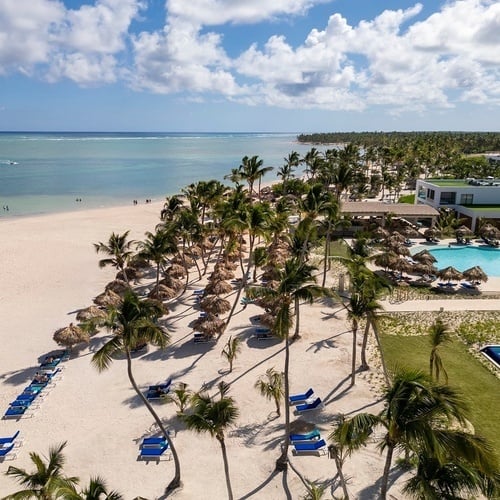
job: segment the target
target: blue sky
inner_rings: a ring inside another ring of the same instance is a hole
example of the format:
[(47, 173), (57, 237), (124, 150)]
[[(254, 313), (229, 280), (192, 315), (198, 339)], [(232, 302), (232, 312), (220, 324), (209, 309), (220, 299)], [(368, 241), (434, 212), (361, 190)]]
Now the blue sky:
[(230, 131), (299, 132), (386, 130), (500, 130), (500, 2), (496, 0), (424, 0), (419, 2), (399, 0), (0, 0), (0, 130), (69, 131)]

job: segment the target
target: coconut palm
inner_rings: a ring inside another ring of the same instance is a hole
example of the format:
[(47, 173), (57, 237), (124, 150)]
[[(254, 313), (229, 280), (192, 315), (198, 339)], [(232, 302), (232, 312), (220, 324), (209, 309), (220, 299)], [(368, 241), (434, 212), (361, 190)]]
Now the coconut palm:
[(107, 255), (109, 257), (99, 260), (99, 267), (103, 268), (109, 265), (114, 267), (122, 272), (126, 282), (129, 283), (125, 268), (133, 254), (132, 247), (135, 243), (133, 240), (127, 240), (130, 231), (127, 231), (121, 235), (113, 232), (110, 236), (107, 243), (100, 242), (94, 243), (94, 247), (97, 253), (102, 253)]
[[(177, 252), (177, 244), (171, 232), (161, 229), (157, 229), (154, 233), (150, 232), (145, 232), (146, 239), (138, 243), (139, 256), (148, 260), (153, 261), (156, 265), (156, 290), (159, 291), (160, 269), (161, 266), (166, 263), (168, 254), (173, 254)], [(156, 299), (159, 299), (159, 295), (157, 295)]]
[(188, 389), (188, 384), (182, 382), (175, 385), (177, 386), (167, 394), (166, 394), (161, 397), (162, 401), (169, 403), (174, 403), (178, 408), (178, 415), (182, 415), (188, 405), (193, 393), (192, 391)]
[(259, 181), (259, 187), (257, 193), (260, 201), (260, 185), (262, 177), (269, 171), (273, 170), (273, 167), (262, 167), (264, 161), (257, 156), (250, 157), (246, 156), (242, 160), (239, 169), (240, 179), (247, 181), (248, 185), (249, 195), (251, 199), (254, 191), (254, 185), (255, 181)]
[(35, 466), (35, 470), (31, 472), (10, 465), (5, 475), (14, 477), (24, 488), (24, 489), (10, 495), (6, 496), (4, 500), (17, 500), (34, 498), (44, 500), (54, 500), (60, 498), (66, 498), (67, 492), (75, 492), (75, 487), (80, 480), (76, 477), (68, 477), (64, 475), (63, 469), (65, 462), (65, 458), (63, 451), (67, 443), (65, 442), (50, 448), (48, 457), (44, 457), (34, 452), (30, 452), (30, 458)]
[(65, 500), (124, 500), (121, 494), (113, 490), (109, 492), (105, 480), (99, 476), (91, 477), (89, 484), (79, 493), (74, 493), (68, 492), (65, 496)]
[(436, 381), (439, 382), (440, 375), (443, 374), (446, 383), (448, 383), (448, 376), (443, 364), (439, 351), (439, 347), (446, 342), (451, 342), (451, 333), (447, 325), (439, 318), (430, 327), (429, 337), (431, 348), (429, 363), (430, 373), (431, 378), (435, 377)]
[(474, 441), (467, 438), (463, 432), (448, 430), (448, 426), (466, 423), (466, 406), (461, 396), (449, 386), (437, 384), (421, 371), (399, 369), (394, 375), (392, 384), (384, 392), (384, 409), (378, 414), (361, 413), (345, 422), (347, 433), (356, 444), (365, 442), (376, 427), (381, 425), (385, 430), (379, 444), (381, 451), (386, 451), (385, 465), (381, 481), (380, 499), (386, 500), (388, 488), (388, 479), (395, 450), (423, 452), (428, 456), (441, 457), (451, 455), (478, 467), (486, 474), (490, 475), (495, 466), (489, 449), (474, 445)]
[(135, 292), (131, 291), (126, 293), (121, 304), (117, 307), (108, 307), (108, 317), (103, 324), (115, 335), (108, 341), (93, 355), (91, 362), (100, 372), (108, 369), (117, 353), (124, 353), (127, 361), (127, 372), (129, 380), (135, 392), (151, 414), (169, 445), (174, 459), (175, 469), (174, 477), (168, 486), (166, 491), (171, 491), (180, 486), (180, 462), (175, 448), (170, 437), (161, 420), (147, 399), (139, 388), (132, 372), (132, 350), (140, 344), (148, 343), (164, 349), (169, 342), (169, 336), (157, 323), (157, 318), (162, 315), (162, 310), (157, 303), (149, 301), (141, 301)]
[(233, 338), (230, 336), (228, 340), (221, 353), (227, 360), (229, 364), (229, 373), (231, 373), (233, 368), (233, 363), (237, 356), (241, 351), (241, 340), (237, 337)]
[(188, 429), (193, 430), (198, 433), (207, 433), (218, 440), (221, 448), (225, 474), (227, 491), (229, 500), (233, 499), (232, 489), (229, 472), (229, 464), (228, 460), (224, 433), (228, 428), (234, 424), (239, 415), (239, 411), (233, 398), (227, 395), (229, 386), (225, 382), (221, 381), (218, 385), (219, 391), (219, 399), (212, 398), (206, 391), (201, 391), (194, 394), (191, 399), (191, 403), (190, 412), (182, 417)]
[(283, 384), (284, 386), (284, 373), (276, 371), (273, 367), (266, 370), (265, 375), (260, 377), (256, 382), (254, 387), (259, 391), (262, 396), (269, 400), (274, 400), (276, 407), (277, 416), (281, 417), (281, 404), (284, 394)]

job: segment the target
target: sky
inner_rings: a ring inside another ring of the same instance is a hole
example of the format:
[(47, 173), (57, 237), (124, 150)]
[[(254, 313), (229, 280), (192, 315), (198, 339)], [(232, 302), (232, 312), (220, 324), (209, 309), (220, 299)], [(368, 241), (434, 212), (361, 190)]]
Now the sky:
[(0, 0), (0, 131), (295, 132), (450, 130), (471, 131), (500, 131), (500, 0), (491, 0), (161, 0)]

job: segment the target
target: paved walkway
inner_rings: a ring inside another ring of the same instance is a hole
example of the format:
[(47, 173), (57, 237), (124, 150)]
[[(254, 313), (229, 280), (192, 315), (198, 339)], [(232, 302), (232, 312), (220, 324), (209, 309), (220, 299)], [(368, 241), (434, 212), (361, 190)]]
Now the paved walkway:
[(380, 302), (385, 311), (391, 312), (392, 311), (406, 312), (413, 311), (439, 311), (442, 307), (444, 311), (480, 311), (484, 310), (491, 311), (500, 311), (500, 299), (484, 299), (449, 299), (439, 300), (435, 299), (423, 300), (407, 300), (402, 302), (390, 303), (388, 300)]

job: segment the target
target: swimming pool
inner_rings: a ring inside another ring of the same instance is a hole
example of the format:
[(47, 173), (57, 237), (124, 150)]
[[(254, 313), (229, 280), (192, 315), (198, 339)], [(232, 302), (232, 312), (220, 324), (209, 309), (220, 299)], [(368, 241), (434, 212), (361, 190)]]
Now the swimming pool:
[(482, 354), (494, 364), (498, 368), (500, 368), (500, 345), (490, 345), (486, 346), (480, 350)]
[[(434, 264), (439, 270), (452, 265), (460, 272), (475, 266), (480, 266), (487, 275), (492, 277), (496, 277), (500, 276), (500, 249), (488, 247), (465, 246), (463, 247), (444, 247), (426, 248), (438, 261)], [(422, 250), (420, 248), (415, 251)]]

